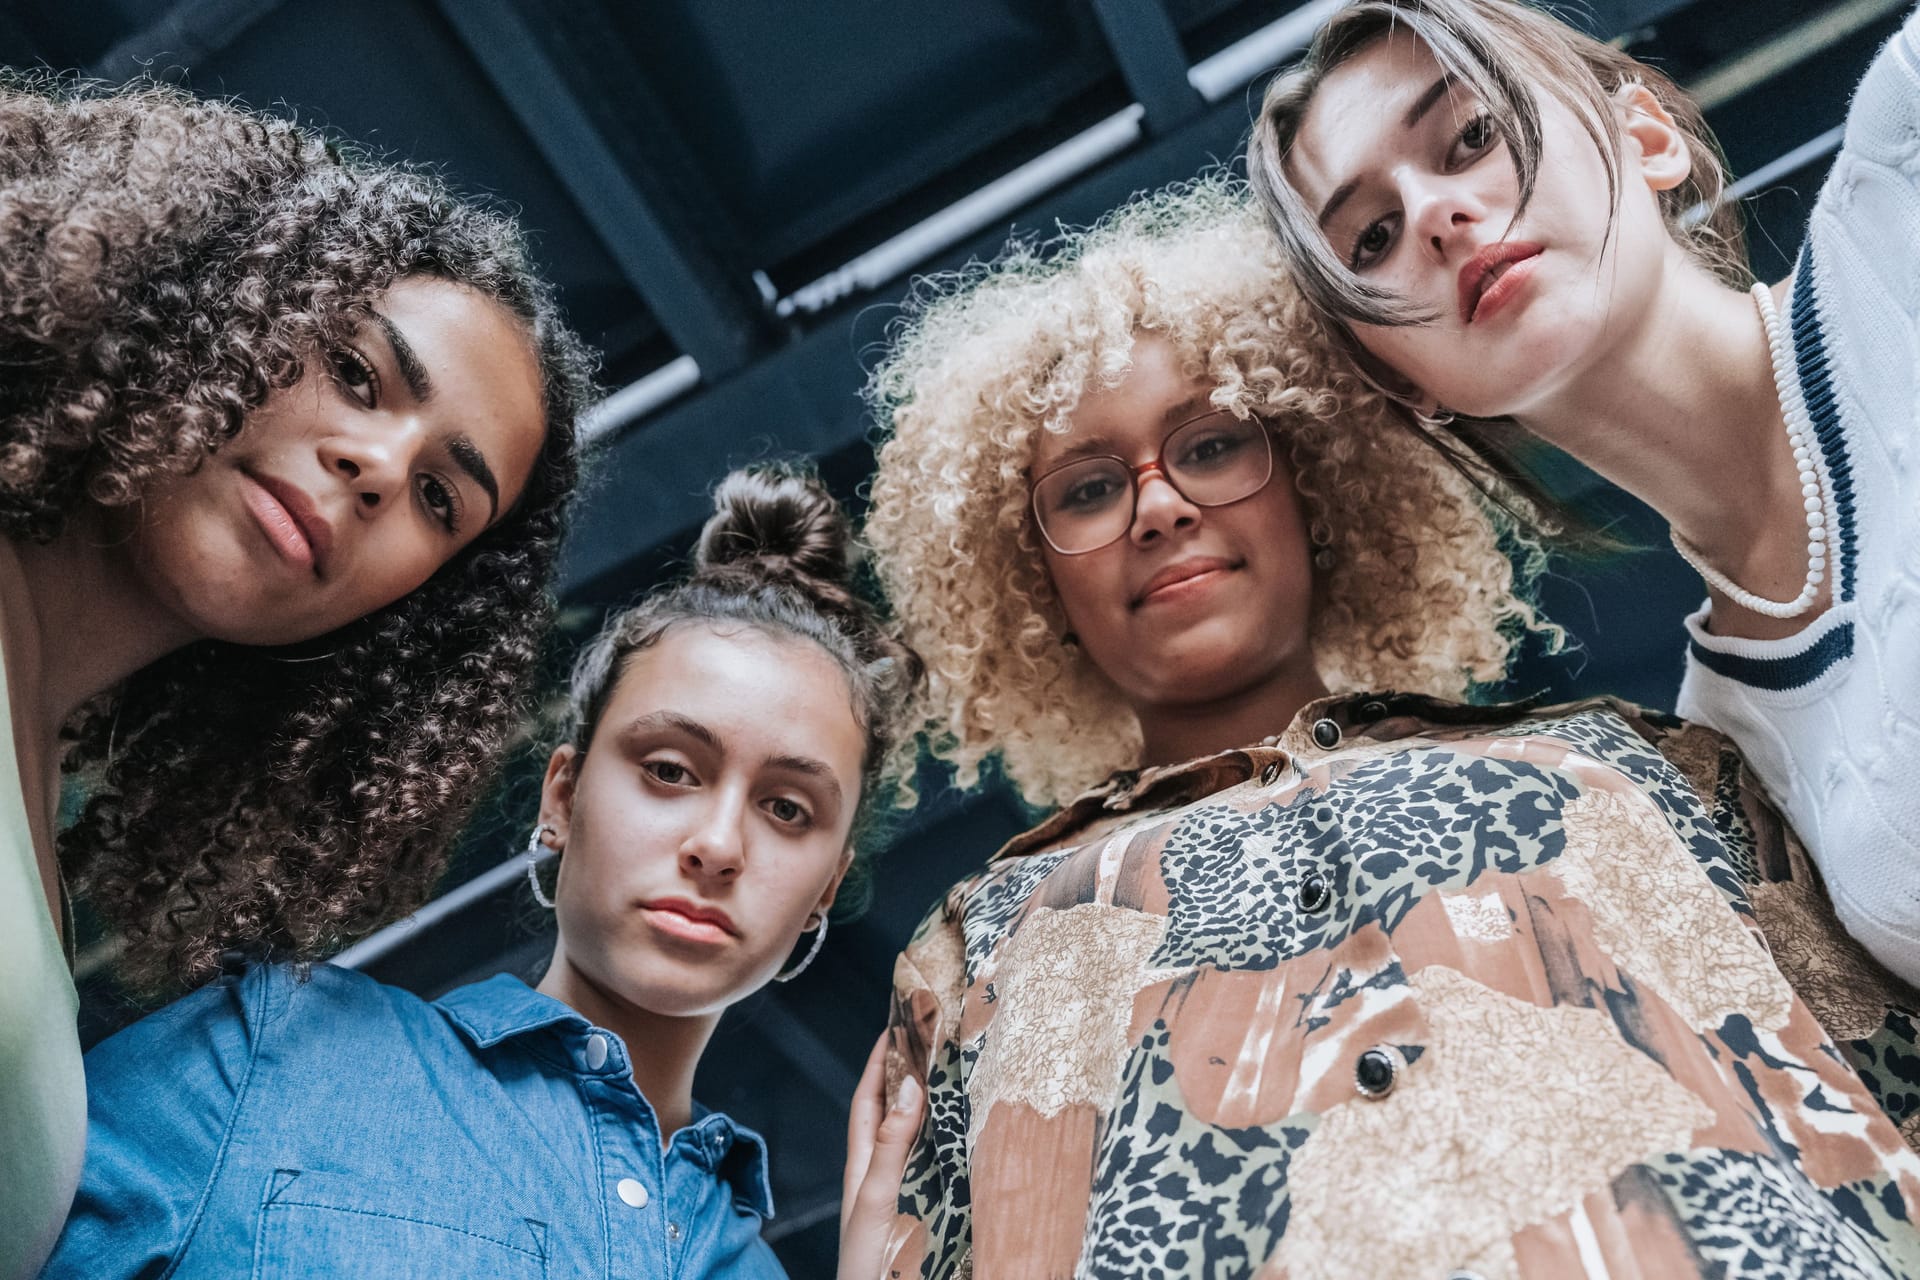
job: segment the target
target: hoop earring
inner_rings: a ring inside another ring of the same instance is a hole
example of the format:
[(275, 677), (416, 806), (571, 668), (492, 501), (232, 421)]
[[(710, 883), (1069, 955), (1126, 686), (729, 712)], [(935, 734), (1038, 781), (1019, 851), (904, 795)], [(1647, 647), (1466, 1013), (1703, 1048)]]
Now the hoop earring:
[(1454, 423), (1456, 416), (1455, 412), (1439, 406), (1434, 414), (1428, 414), (1416, 408), (1409, 406), (1409, 411), (1415, 420), (1422, 428), (1430, 431), (1443, 429)]
[(797, 977), (811, 965), (821, 949), (827, 934), (828, 921), (824, 913), (814, 931), (815, 935), (813, 943), (801, 961), (791, 969), (774, 975), (774, 981), (785, 983)]
[(549, 824), (541, 823), (534, 828), (526, 850), (526, 874), (532, 895), (538, 904), (551, 911), (556, 904), (542, 889), (538, 875), (539, 865), (547, 855), (556, 855), (558, 851), (546, 845), (543, 838), (557, 834)]

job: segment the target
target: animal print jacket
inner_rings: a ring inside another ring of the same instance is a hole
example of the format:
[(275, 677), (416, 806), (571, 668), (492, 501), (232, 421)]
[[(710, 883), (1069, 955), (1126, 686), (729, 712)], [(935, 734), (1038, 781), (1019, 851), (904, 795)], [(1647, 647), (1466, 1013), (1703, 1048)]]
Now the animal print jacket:
[(945, 897), (897, 962), (890, 1070), (925, 1082), (930, 1108), (901, 1193), (891, 1275), (995, 1279), (1168, 1276), (1280, 1278), (1920, 1276), (1920, 1161), (1903, 1140), (1920, 1134), (1919, 996), (1880, 970), (1839, 930), (1813, 868), (1724, 737), (1611, 699), (1541, 710), (1384, 695), (1329, 698), (1308, 706), (1273, 746), (1112, 778), (1009, 846)]

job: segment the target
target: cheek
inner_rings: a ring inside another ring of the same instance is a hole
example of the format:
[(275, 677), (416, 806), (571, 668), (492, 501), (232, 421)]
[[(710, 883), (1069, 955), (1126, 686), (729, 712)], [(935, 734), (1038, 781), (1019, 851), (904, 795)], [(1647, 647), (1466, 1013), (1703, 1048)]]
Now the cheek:
[(1092, 625), (1102, 593), (1102, 577), (1097, 562), (1102, 553), (1096, 552), (1080, 556), (1063, 556), (1048, 549), (1043, 554), (1043, 562), (1057, 598), (1067, 617), (1069, 626), (1077, 631)]

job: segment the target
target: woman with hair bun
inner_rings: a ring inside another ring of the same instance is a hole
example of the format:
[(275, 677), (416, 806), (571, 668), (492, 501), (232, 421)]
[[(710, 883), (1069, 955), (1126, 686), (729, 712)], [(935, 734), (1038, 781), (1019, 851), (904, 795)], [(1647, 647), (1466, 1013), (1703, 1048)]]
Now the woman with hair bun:
[[(73, 1216), (44, 1275), (99, 1280), (164, 1272), (188, 1280), (252, 1267), (255, 1277), (434, 1275), (517, 1277), (588, 1275), (780, 1276), (759, 1231), (771, 1212), (762, 1139), (691, 1099), (694, 1069), (724, 1009), (771, 981), (796, 977), (825, 943), (829, 912), (864, 871), (861, 829), (887, 793), (883, 778), (920, 665), (851, 590), (850, 527), (820, 483), (790, 470), (737, 471), (721, 485), (690, 576), (613, 619), (575, 666), (565, 738), (551, 753), (527, 860), (533, 895), (556, 912), (558, 939), (537, 987), (503, 974), (428, 1002), (344, 969), (263, 965), (209, 986), (97, 1046), (87, 1057), (93, 1115), (87, 1166)], [(909, 1091), (882, 1120), (878, 1045), (850, 1121), (841, 1276), (875, 1278), (919, 1104)], [(551, 891), (540, 877), (549, 856), (559, 861)]]
[(1920, 1162), (1901, 1139), (1916, 1098), (1913, 1007), (1840, 932), (1799, 847), (1723, 737), (1607, 698), (1554, 707), (1460, 701), (1503, 676), (1517, 637), (1550, 630), (1524, 596), (1535, 543), (1360, 380), (1297, 293), (1248, 193), (1216, 180), (1137, 201), (1088, 230), (921, 291), (872, 387), (885, 428), (868, 530), (880, 576), (930, 673), (920, 719), (931, 748), (970, 778), (990, 753), (1030, 801), (1065, 806), (956, 885), (926, 919), (896, 966), (893, 1073), (924, 1083), (930, 1118), (909, 1161), (889, 1262), (896, 1276), (1490, 1277), (1920, 1275)]
[[(0, 694), (0, 1275), (31, 1275), (57, 1234), (81, 1166), (85, 1113), (66, 891), (71, 884), (118, 935), (127, 976), (152, 989), (203, 982), (231, 947), (295, 959), (319, 956), (421, 902), (519, 714), (551, 610), (546, 588), (577, 466), (575, 421), (591, 394), (589, 354), (566, 327), (510, 219), (454, 198), (433, 176), (358, 159), (307, 128), (156, 87), (106, 93), (0, 72)], [(58, 831), (62, 772), (78, 777), (78, 814)]]

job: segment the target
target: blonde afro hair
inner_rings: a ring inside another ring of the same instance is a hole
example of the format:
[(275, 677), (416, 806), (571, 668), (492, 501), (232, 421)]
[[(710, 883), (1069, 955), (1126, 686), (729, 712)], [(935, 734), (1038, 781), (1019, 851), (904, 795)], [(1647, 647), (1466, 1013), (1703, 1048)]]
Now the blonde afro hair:
[[(1028, 477), (1039, 431), (1063, 433), (1086, 390), (1116, 385), (1128, 372), (1137, 331), (1166, 338), (1192, 373), (1214, 381), (1213, 405), (1267, 420), (1293, 465), (1313, 539), (1332, 551), (1309, 632), (1318, 671), (1332, 690), (1393, 689), (1457, 698), (1504, 677), (1520, 630), (1560, 635), (1520, 593), (1542, 560), (1538, 545), (1407, 427), (1398, 410), (1357, 376), (1287, 278), (1277, 247), (1242, 184), (1215, 176), (1140, 199), (1044, 247), (1017, 242), (997, 261), (918, 285), (866, 392), (883, 434), (866, 535), (906, 638), (929, 667), (920, 730), (931, 752), (955, 765), (960, 786), (976, 785), (982, 761), (997, 751), (1007, 776), (1031, 804), (1054, 805), (1140, 760), (1141, 728), (1119, 690), (1078, 650), (1061, 643), (1067, 627), (1030, 519)], [(1504, 537), (1520, 552), (1520, 572), (1501, 544)]]

